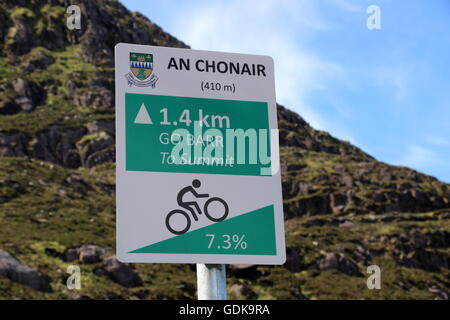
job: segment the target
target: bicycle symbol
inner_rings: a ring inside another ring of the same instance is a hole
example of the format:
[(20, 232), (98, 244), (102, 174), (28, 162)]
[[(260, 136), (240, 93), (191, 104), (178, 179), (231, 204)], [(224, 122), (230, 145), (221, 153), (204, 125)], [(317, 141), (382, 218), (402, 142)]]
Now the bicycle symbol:
[[(169, 212), (166, 217), (165, 222), (167, 229), (174, 234), (179, 235), (186, 233), (191, 228), (191, 219), (188, 212), (190, 212), (194, 220), (199, 221), (196, 212), (197, 211), (199, 215), (203, 213), (196, 201), (186, 202), (182, 200), (183, 196), (188, 193), (192, 194), (197, 198), (208, 198), (210, 194), (198, 194), (194, 188), (200, 188), (201, 182), (196, 179), (192, 181), (192, 186), (188, 186), (180, 190), (177, 196), (178, 205), (185, 210), (180, 209), (176, 209)], [(203, 211), (206, 217), (213, 222), (219, 222), (225, 220), (229, 213), (229, 208), (227, 203), (222, 198), (216, 197), (211, 197), (204, 203)], [(176, 215), (182, 216), (185, 221), (185, 228), (177, 228), (173, 227), (173, 222), (171, 226), (172, 218)], [(210, 212), (210, 205), (214, 203), (221, 204), (223, 208), (223, 213), (217, 217)]]

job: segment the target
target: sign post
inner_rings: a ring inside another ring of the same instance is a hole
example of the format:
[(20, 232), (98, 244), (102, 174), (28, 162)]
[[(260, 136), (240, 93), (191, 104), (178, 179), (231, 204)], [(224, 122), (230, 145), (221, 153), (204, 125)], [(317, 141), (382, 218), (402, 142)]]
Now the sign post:
[(116, 121), (116, 194), (117, 256), (120, 261), (139, 263), (196, 263), (198, 268), (199, 298), (226, 298), (224, 264), (282, 264), (285, 260), (284, 226), (279, 155), (273, 60), (267, 56), (239, 54), (126, 44), (118, 44), (115, 49)]
[(198, 300), (227, 300), (226, 285), (226, 266), (223, 264), (219, 265), (207, 264), (197, 264), (197, 282)]

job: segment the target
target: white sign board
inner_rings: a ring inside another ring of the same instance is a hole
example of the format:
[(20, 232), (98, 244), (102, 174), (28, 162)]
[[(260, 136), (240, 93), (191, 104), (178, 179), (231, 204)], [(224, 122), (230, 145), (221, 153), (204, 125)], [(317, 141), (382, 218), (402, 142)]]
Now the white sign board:
[(285, 260), (284, 222), (282, 201), (273, 60), (266, 56), (227, 53), (127, 44), (118, 44), (115, 49), (116, 116), (116, 150), (117, 256), (120, 261), (127, 262), (204, 263), (219, 264), (282, 264)]

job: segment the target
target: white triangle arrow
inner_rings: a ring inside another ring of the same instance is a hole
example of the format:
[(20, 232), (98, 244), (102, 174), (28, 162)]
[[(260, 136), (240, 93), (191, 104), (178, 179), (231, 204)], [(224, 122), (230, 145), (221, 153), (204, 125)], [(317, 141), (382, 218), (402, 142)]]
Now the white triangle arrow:
[(143, 102), (136, 117), (134, 121), (134, 123), (141, 124), (151, 124), (153, 123), (149, 114), (144, 104)]

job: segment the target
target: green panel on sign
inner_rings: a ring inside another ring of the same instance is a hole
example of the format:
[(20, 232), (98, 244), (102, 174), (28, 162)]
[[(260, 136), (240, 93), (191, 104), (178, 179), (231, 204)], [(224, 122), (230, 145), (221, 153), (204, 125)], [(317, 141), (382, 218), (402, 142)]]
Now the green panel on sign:
[(239, 175), (261, 175), (261, 168), (270, 168), (270, 134), (268, 118), (268, 106), (267, 102), (242, 101), (196, 98), (163, 96), (126, 93), (126, 170), (135, 171), (197, 173)]
[(186, 233), (130, 252), (133, 253), (201, 254), (254, 255), (276, 255), (276, 243), (274, 219), (274, 206), (272, 205), (251, 212)]

